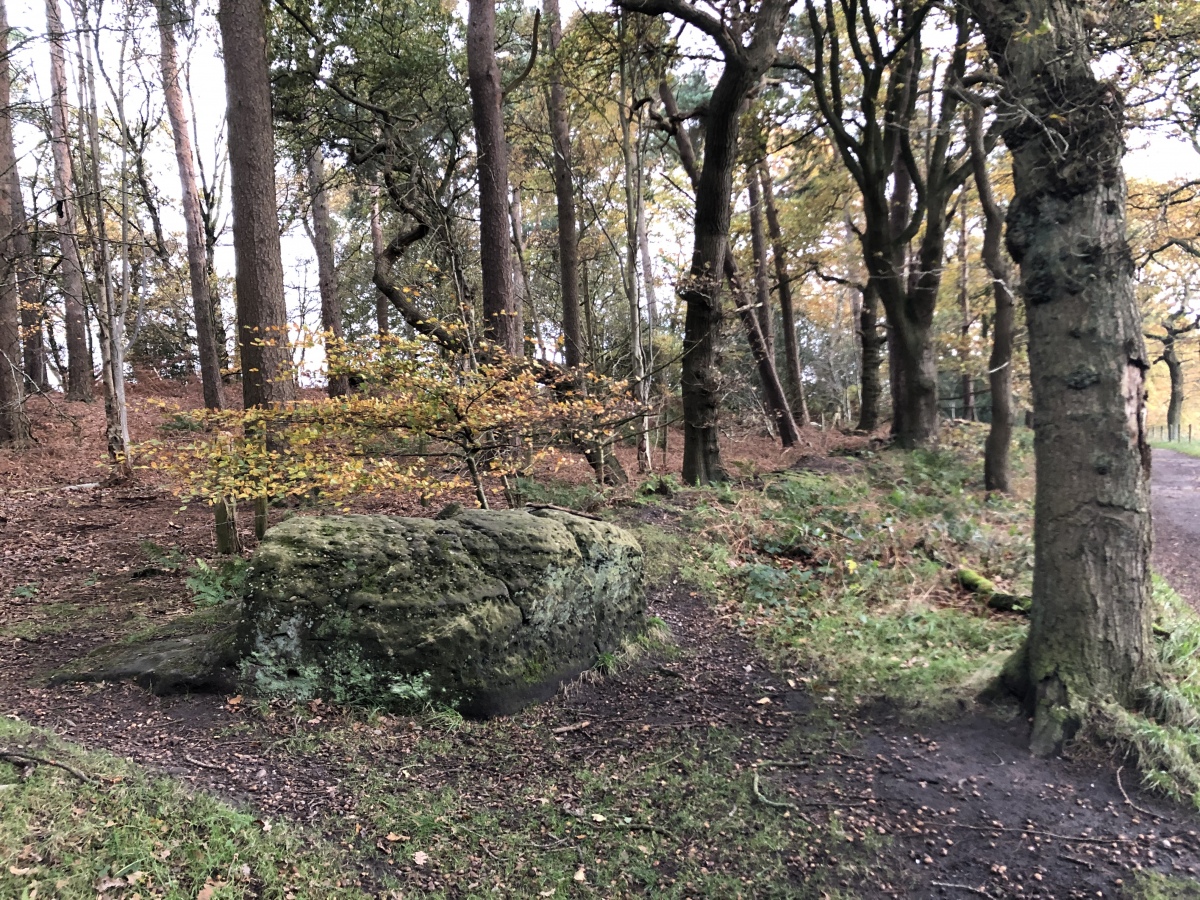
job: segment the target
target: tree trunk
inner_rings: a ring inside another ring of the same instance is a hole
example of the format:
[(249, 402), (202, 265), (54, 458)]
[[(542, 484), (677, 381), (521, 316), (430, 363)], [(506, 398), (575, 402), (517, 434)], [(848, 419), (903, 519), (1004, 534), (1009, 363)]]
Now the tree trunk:
[(553, 153), (553, 171), (558, 223), (558, 237), (562, 306), (562, 321), (564, 361), (569, 369), (582, 365), (584, 356), (580, 320), (579, 275), (579, 253), (575, 201), (571, 165), (571, 147), (565, 90), (562, 81), (562, 62), (558, 55), (562, 37), (561, 17), (558, 0), (545, 0), (551, 55), (548, 106)]
[(76, 186), (68, 141), (69, 121), (65, 56), (65, 37), (57, 0), (46, 0), (47, 24), (51, 63), (51, 107), (50, 111), (51, 141), (55, 166), (54, 192), (58, 222), (58, 236), (62, 257), (62, 286), (64, 298), (68, 370), (66, 384), (67, 400), (91, 401), (93, 393), (93, 379), (92, 358), (89, 350), (84, 304), (84, 283), (78, 243), (76, 199)]
[(869, 433), (873, 432), (879, 427), (882, 390), (880, 374), (887, 337), (879, 332), (879, 305), (877, 292), (869, 280), (862, 292), (862, 299), (858, 327), (861, 350), (860, 395), (860, 411), (857, 430)]
[[(87, 161), (90, 165), (91, 182), (88, 186), (93, 203), (93, 258), (96, 288), (99, 294), (96, 313), (100, 340), (107, 451), (121, 478), (130, 475), (129, 439), (124, 376), (126, 302), (121, 304), (116, 299), (112, 276), (110, 250), (101, 180), (101, 156), (99, 136), (99, 117), (93, 51), (98, 52), (96, 34), (85, 15), (80, 24), (80, 33), (90, 30), (92, 43), (82, 43), (83, 54), (79, 61), (81, 87), (86, 93), (86, 102), (80, 106), (85, 118), (87, 138)], [(123, 267), (122, 291), (127, 292), (128, 282), (127, 249), (128, 245), (127, 190), (127, 131), (124, 127), (124, 82), (121, 71), (118, 75), (118, 92), (115, 98), (122, 132), (120, 171), (118, 190), (122, 209), (121, 240)]]
[(1162, 358), (1168, 368), (1170, 379), (1170, 394), (1167, 417), (1168, 429), (1168, 441), (1179, 441), (1184, 400), (1184, 376), (1182, 363), (1178, 355), (1175, 340), (1172, 339), (1165, 344)]
[(790, 406), (798, 426), (807, 425), (810, 421), (802, 375), (802, 367), (799, 354), (793, 298), (787, 260), (787, 252), (773, 192), (773, 184), (768, 162), (764, 160), (757, 166), (768, 230), (770, 236), (773, 262), (779, 294), (781, 321), (784, 345), (785, 368)]
[(257, 0), (222, 0), (218, 16), (222, 40), (228, 105), (229, 153), (236, 272), (235, 279), (244, 407), (248, 409), (290, 401), (295, 397), (287, 338), (287, 324), (276, 200), (274, 144), (269, 73), (267, 62), (264, 6)]
[(746, 331), (748, 343), (756, 363), (767, 409), (773, 420), (782, 444), (785, 448), (793, 446), (799, 441), (799, 433), (776, 369), (770, 349), (760, 328), (758, 316), (745, 294), (744, 288), (732, 254), (727, 252), (724, 268), (738, 312)]
[(992, 325), (992, 346), (989, 362), (989, 380), (991, 395), (991, 422), (985, 448), (985, 489), (991, 491), (1008, 492), (1010, 488), (1009, 471), (1009, 454), (1013, 425), (1011, 389), (1014, 321), (1014, 300), (1012, 286), (1012, 272), (1003, 250), (1003, 214), (995, 197), (987, 167), (987, 155), (984, 149), (981, 114), (975, 109), (970, 122), (971, 155), (974, 177), (984, 217), (984, 235), (982, 258), (991, 278), (994, 304), (994, 317)]
[(513, 249), (516, 255), (517, 265), (514, 270), (514, 303), (529, 315), (526, 323), (527, 333), (523, 336), (532, 339), (536, 357), (548, 359), (542, 337), (531, 288), (529, 271), (527, 263), (520, 189), (514, 185), (511, 190), (509, 208), (510, 231)]
[[(20, 185), (14, 177), (0, 177), (0, 446), (23, 448), (30, 443), (29, 425), (24, 406), (24, 382), (20, 333), (20, 302), (16, 276), (18, 271), (15, 235), (24, 225), (16, 219), (13, 190)], [(11, 70), (9, 50), (9, 30), (5, 1), (0, 0), (0, 112), (0, 172), (15, 175), (17, 162), (11, 123)]]
[(514, 298), (509, 230), (507, 147), (505, 143), (500, 74), (495, 54), (496, 31), (495, 0), (469, 0), (467, 34), (468, 80), (476, 139), (480, 200), (480, 255), (482, 270), (483, 307), (486, 337), (516, 359), (523, 355), (523, 333), (522, 312)]
[(191, 127), (184, 105), (171, 5), (165, 0), (159, 0), (157, 5), (160, 42), (160, 58), (165, 102), (170, 121), (181, 188), (182, 206), (186, 233), (189, 275), (197, 335), (197, 346), (204, 402), (208, 409), (221, 409), (224, 405), (224, 395), (209, 279), (209, 269), (202, 212), (191, 141)]
[(971, 319), (970, 300), (970, 278), (967, 216), (964, 211), (960, 216), (960, 231), (958, 251), (959, 271), (959, 302), (961, 318), (960, 335), (962, 339), (963, 363), (964, 370), (961, 376), (961, 388), (963, 407), (963, 418), (974, 421), (975, 417), (974, 379), (969, 369), (969, 356), (967, 349), (969, 343)]
[(12, 246), (15, 259), (20, 301), (20, 323), (23, 354), (23, 370), (27, 387), (37, 392), (48, 390), (47, 359), (44, 331), (44, 303), (41, 291), (41, 280), (35, 264), (19, 174), (14, 164), (11, 174), (11, 192), (14, 229), (12, 236)]
[[(642, 200), (639, 159), (634, 147), (633, 118), (635, 108), (628, 46), (626, 36), (627, 13), (622, 12), (618, 22), (618, 32), (620, 44), (620, 92), (618, 100), (618, 116), (620, 121), (625, 201), (625, 257), (623, 270), (625, 291), (629, 308), (631, 379), (634, 397), (645, 409), (648, 405), (649, 387), (645, 374), (645, 362), (642, 339), (642, 319), (637, 273), (639, 252), (638, 225)], [(639, 419), (637, 438), (637, 471), (643, 474), (651, 470), (648, 417), (644, 413)]]
[[(1035, 572), (1027, 653), (1008, 667), (1023, 685), (1034, 717), (1032, 748), (1038, 754), (1054, 753), (1082, 724), (1093, 702), (1108, 699), (1132, 706), (1155, 667), (1150, 625), (1150, 452), (1143, 426), (1147, 360), (1134, 293), (1132, 260), (1125, 236), (1124, 109), (1119, 91), (1093, 74), (1084, 4), (1060, 0), (969, 0), (1010, 98), (1022, 113), (1009, 121), (1004, 136), (1013, 158), (1014, 195), (1008, 214), (1007, 246), (1021, 269), (1036, 424)], [(1042, 23), (1035, 32), (1023, 24)]]
[[(323, 156), (319, 146), (315, 146), (308, 153), (307, 168), (313, 228), (312, 233), (314, 249), (317, 256), (322, 328), (336, 342), (341, 342), (344, 336), (341, 303), (338, 287), (333, 244), (332, 225), (326, 188)], [(349, 391), (348, 376), (343, 373), (329, 376), (327, 389), (330, 397), (345, 396)]]
[(773, 317), (770, 300), (770, 285), (767, 270), (767, 254), (763, 220), (763, 204), (760, 185), (757, 176), (756, 167), (750, 166), (747, 170), (747, 185), (749, 197), (749, 212), (755, 285), (756, 311), (759, 327), (768, 355), (774, 358)]
[[(374, 264), (378, 266), (386, 251), (382, 228), (379, 200), (379, 188), (375, 184), (372, 188), (373, 199), (370, 224)], [(381, 339), (389, 334), (389, 315), (390, 303), (388, 297), (381, 291), (376, 294), (376, 330)]]

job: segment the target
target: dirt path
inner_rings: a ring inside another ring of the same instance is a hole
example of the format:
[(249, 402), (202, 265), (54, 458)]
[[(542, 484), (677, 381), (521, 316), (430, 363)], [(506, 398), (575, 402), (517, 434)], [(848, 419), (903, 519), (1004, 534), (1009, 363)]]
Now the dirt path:
[[(370, 826), (368, 785), (384, 783), (403, 801), (448, 792), (464, 817), (498, 809), (488, 828), (471, 838), (475, 867), (507, 878), (507, 896), (534, 896), (506, 863), (499, 832), (545, 816), (547, 833), (534, 839), (547, 853), (578, 852), (585, 826), (563, 831), (541, 803), (576, 817), (585, 787), (653, 767), (649, 793), (626, 798), (645, 815), (671, 824), (669, 835), (639, 834), (653, 848), (664, 887), (679, 873), (704, 873), (698, 883), (672, 891), (687, 896), (725, 896), (704, 879), (739, 866), (748, 877), (762, 860), (741, 858), (768, 815), (798, 824), (768, 861), (785, 872), (769, 896), (828, 896), (845, 886), (864, 898), (1123, 898), (1142, 869), (1194, 878), (1200, 874), (1200, 821), (1192, 814), (1139, 793), (1135, 777), (1104, 758), (1030, 760), (1025, 721), (1013, 712), (971, 713), (948, 722), (914, 725), (911, 716), (886, 707), (839, 711), (775, 675), (738, 630), (697, 594), (670, 580), (651, 589), (651, 612), (668, 621), (678, 646), (677, 658), (645, 658), (615, 676), (577, 688), (525, 713), (427, 739), (418, 721), (387, 716), (374, 727), (318, 705), (266, 710), (211, 694), (159, 699), (131, 685), (45, 686), (47, 672), (95, 645), (184, 612), (192, 605), (176, 563), (158, 558), (167, 546), (187, 555), (211, 552), (208, 518), (151, 489), (63, 489), (87, 478), (88, 468), (65, 466), (61, 475), (31, 491), (24, 472), (11, 476), (25, 490), (0, 493), (0, 578), (6, 601), (0, 609), (0, 713), (51, 729), (72, 742), (112, 751), (156, 771), (343, 841), (366, 887), (381, 868), (406, 883), (405, 896), (477, 896), (471, 875), (407, 867)], [(1200, 599), (1200, 576), (1190, 581), (1191, 551), (1200, 541), (1200, 460), (1157, 451), (1155, 463), (1156, 564), (1194, 604)], [(738, 795), (714, 818), (683, 819), (696, 783), (726, 772)], [(653, 896), (643, 880), (590, 891), (590, 896)], [(710, 744), (714, 733), (735, 736), (720, 747)], [(522, 799), (532, 784), (543, 796)], [(598, 833), (587, 841), (604, 850)]]
[[(678, 644), (678, 659), (647, 658), (615, 676), (576, 689), (524, 714), (447, 735), (435, 754), (416, 756), (419, 729), (401, 718), (369, 737), (371, 756), (416, 791), (454, 790), (472, 798), (470, 808), (511, 808), (514, 782), (508, 755), (521, 759), (519, 784), (560, 784), (561, 796), (629, 761), (668, 756), (663, 773), (694, 779), (697, 765), (729, 765), (753, 806), (749, 785), (757, 772), (760, 813), (810, 823), (824, 839), (811, 844), (798, 831), (784, 866), (793, 896), (807, 896), (815, 880), (835, 877), (862, 897), (1120, 898), (1142, 868), (1188, 877), (1200, 873), (1200, 824), (1186, 812), (1138, 794), (1128, 772), (1123, 783), (1106, 758), (1030, 760), (1026, 724), (1019, 716), (978, 714), (922, 727), (888, 707), (835, 712), (775, 675), (740, 634), (699, 596), (678, 584), (662, 583), (652, 590), (651, 611), (668, 621)], [(138, 542), (180, 523), (198, 531), (200, 522), (180, 522), (170, 499), (96, 490), (65, 504), (61, 494), (7, 505), (8, 525), (42, 553), (19, 563), (23, 578), (81, 584), (64, 598), (93, 614), (60, 620), (48, 635), (36, 628), (48, 597), (32, 596), (10, 606), (5, 623), (9, 636), (0, 667), (0, 712), (51, 729), (70, 741), (106, 750), (258, 810), (331, 833), (363, 812), (363, 766), (347, 755), (346, 732), (361, 727), (333, 711), (311, 707), (267, 716), (217, 695), (157, 698), (131, 685), (45, 686), (45, 671), (97, 642), (131, 628), (113, 613), (132, 603), (149, 619), (185, 604), (176, 577), (137, 569)], [(384, 866), (416, 892), (473, 896), (449, 871), (438, 876), (393, 867), (371, 841), (353, 851), (369, 889), (371, 871)], [(713, 869), (729, 864), (727, 839), (698, 830), (676, 833), (662, 865), (682, 868), (691, 858), (710, 859)], [(67, 520), (82, 528), (103, 521), (125, 525), (104, 530), (103, 557), (93, 548), (86, 565), (69, 565), (62, 536)], [(645, 802), (669, 818), (687, 798), (661, 795)], [(738, 736), (735, 747), (703, 749), (713, 728)], [(614, 888), (613, 897), (642, 894)], [(696, 896), (715, 896), (700, 884)], [(23, 621), (32, 633), (19, 638)]]
[(1152, 490), (1155, 544), (1153, 558), (1154, 568), (1195, 608), (1200, 612), (1200, 571), (1196, 566), (1196, 551), (1200, 544), (1200, 459), (1170, 450), (1156, 449), (1153, 453)]

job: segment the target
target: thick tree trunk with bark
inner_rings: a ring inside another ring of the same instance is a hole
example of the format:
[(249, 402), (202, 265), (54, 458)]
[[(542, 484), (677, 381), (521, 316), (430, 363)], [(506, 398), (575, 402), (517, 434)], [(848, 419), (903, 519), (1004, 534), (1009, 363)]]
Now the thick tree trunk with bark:
[(172, 9), (167, 0), (157, 0), (160, 43), (160, 61), (165, 102), (170, 122), (180, 183), (187, 244), (189, 276), (197, 335), (197, 347), (204, 401), (206, 408), (219, 409), (224, 406), (224, 395), (209, 279), (209, 268), (202, 211), (191, 141), (191, 126), (184, 104)]
[(581, 365), (584, 358), (580, 319), (579, 276), (579, 254), (576, 212), (571, 165), (571, 145), (568, 120), (566, 96), (562, 80), (562, 68), (558, 53), (562, 38), (561, 16), (558, 0), (546, 0), (545, 11), (548, 21), (549, 43), (552, 56), (548, 97), (548, 106), (553, 153), (553, 173), (558, 223), (558, 238), (562, 307), (563, 352), (566, 365), (571, 368)]
[[(333, 243), (332, 224), (325, 181), (324, 160), (320, 147), (313, 147), (308, 153), (307, 170), (312, 218), (312, 238), (315, 252), (317, 257), (322, 329), (336, 341), (341, 341), (344, 335), (341, 302), (339, 295)], [(345, 373), (329, 376), (327, 389), (330, 397), (345, 396), (349, 391), (348, 377)]]
[(1131, 706), (1155, 669), (1150, 627), (1150, 453), (1144, 429), (1145, 377), (1148, 365), (1133, 288), (1133, 266), (1125, 235), (1124, 102), (1116, 86), (1096, 79), (1089, 51), (1085, 4), (1061, 0), (966, 0), (983, 31), (1013, 107), (1003, 136), (1013, 156), (1014, 196), (1008, 212), (1007, 246), (1021, 269), (1036, 423), (1035, 575), (1027, 652), (1010, 664), (1008, 672), (1024, 688), (1034, 719), (1032, 746), (1035, 753), (1052, 753), (1080, 727), (1094, 701), (1112, 700)]
[(54, 188), (62, 262), (62, 286), (64, 298), (68, 370), (66, 382), (66, 395), (68, 400), (91, 401), (93, 394), (93, 371), (85, 318), (83, 273), (78, 244), (76, 194), (76, 187), (68, 138), (70, 131), (65, 58), (65, 37), (57, 0), (46, 0), (48, 39), (51, 63), (51, 100), (50, 111), (51, 141), (55, 167)]
[(860, 413), (857, 429), (869, 433), (879, 428), (882, 391), (880, 374), (887, 337), (879, 329), (879, 313), (878, 294), (869, 281), (863, 288), (858, 328), (861, 351), (860, 395)]
[(241, 359), (243, 399), (246, 409), (294, 400), (295, 393), (287, 335), (287, 321), (276, 200), (274, 143), (264, 10), (259, 0), (222, 0), (218, 14), (226, 77), (237, 306), (238, 337)]
[(483, 309), (487, 337), (514, 358), (523, 355), (523, 317), (513, 292), (508, 200), (509, 189), (507, 156), (502, 107), (503, 94), (495, 51), (496, 33), (495, 0), (469, 0), (467, 32), (468, 80), (476, 139), (480, 193), (480, 255), (482, 270)]
[(975, 182), (984, 216), (984, 236), (982, 258), (991, 278), (994, 303), (994, 314), (992, 326), (992, 346), (989, 362), (989, 377), (992, 417), (985, 448), (985, 488), (990, 491), (1008, 492), (1010, 488), (1009, 477), (1009, 455), (1013, 425), (1012, 395), (1011, 388), (1015, 306), (1012, 285), (1012, 272), (1003, 247), (1003, 214), (995, 197), (988, 171), (982, 131), (982, 118), (978, 111), (974, 111), (970, 124), (971, 155)]
[(30, 440), (29, 425), (24, 406), (24, 380), (20, 334), (20, 297), (17, 284), (18, 258), (13, 237), (24, 224), (16, 219), (13, 192), (18, 183), (12, 176), (16, 171), (16, 154), (11, 122), (11, 68), (9, 50), (9, 30), (5, 1), (0, 0), (0, 446), (25, 448)]

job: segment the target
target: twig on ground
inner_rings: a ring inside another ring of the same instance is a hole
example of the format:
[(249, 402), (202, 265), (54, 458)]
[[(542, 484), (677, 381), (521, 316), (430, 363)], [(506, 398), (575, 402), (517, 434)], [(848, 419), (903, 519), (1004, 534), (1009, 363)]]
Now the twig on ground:
[(963, 823), (949, 822), (939, 824), (942, 828), (958, 828), (981, 832), (993, 832), (1024, 835), (1039, 836), (1074, 843), (1103, 844), (1118, 843), (1129, 844), (1138, 842), (1134, 839), (1117, 836), (1101, 837), (1075, 837), (1049, 832), (1025, 828), (1015, 829), (1002, 826), (975, 826)]
[(552, 734), (562, 734), (586, 728), (591, 724), (590, 720), (585, 720), (583, 721), (564, 726), (557, 727), (550, 730)]
[(679, 838), (671, 831), (663, 827), (647, 823), (627, 823), (623, 824), (601, 825), (593, 825), (596, 830), (616, 832), (635, 830), (655, 833), (665, 837), (678, 843), (680, 842)]
[(936, 887), (948, 888), (967, 891), (976, 895), (992, 899), (992, 895), (984, 889), (978, 888), (963, 884), (930, 881), (931, 886)]
[(62, 762), (13, 750), (0, 749), (0, 759), (18, 763), (39, 764), (54, 767), (65, 771), (84, 783), (93, 783), (94, 779), (80, 770)]
[(1155, 818), (1164, 819), (1165, 817), (1136, 805), (1132, 801), (1123, 786), (1121, 779), (1121, 773), (1124, 766), (1119, 766), (1116, 772), (1116, 781), (1121, 793), (1125, 800), (1125, 804), (1141, 814)]
[(808, 821), (802, 814), (799, 806), (789, 802), (772, 800), (766, 797), (762, 792), (760, 786), (760, 776), (756, 769), (753, 776), (753, 792), (756, 799), (763, 804), (769, 807), (787, 810), (794, 813), (802, 821)]
[(527, 503), (526, 508), (533, 510), (551, 510), (566, 513), (583, 518), (601, 522), (605, 521), (601, 517), (565, 507), (551, 504), (537, 503)]
[(217, 764), (207, 763), (197, 759), (188, 754), (184, 754), (185, 761), (200, 768), (218, 771), (228, 771), (225, 767)]
[(1091, 862), (1077, 858), (1065, 853), (1058, 854), (1058, 858), (1065, 860), (1092, 870), (1094, 866)]

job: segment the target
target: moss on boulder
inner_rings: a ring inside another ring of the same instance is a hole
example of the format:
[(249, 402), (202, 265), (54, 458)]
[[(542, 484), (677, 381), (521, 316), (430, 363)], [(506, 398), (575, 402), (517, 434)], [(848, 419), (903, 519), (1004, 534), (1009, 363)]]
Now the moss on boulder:
[(379, 516), (295, 517), (270, 530), (251, 562), (237, 642), (245, 676), (260, 693), (297, 697), (327, 696), (340, 701), (395, 707), (426, 700), (456, 704), (465, 715), (504, 715), (552, 693), (562, 681), (593, 665), (599, 654), (614, 651), (628, 634), (640, 630), (643, 621), (642, 552), (634, 538), (618, 527), (556, 510), (464, 511), (438, 520)]

